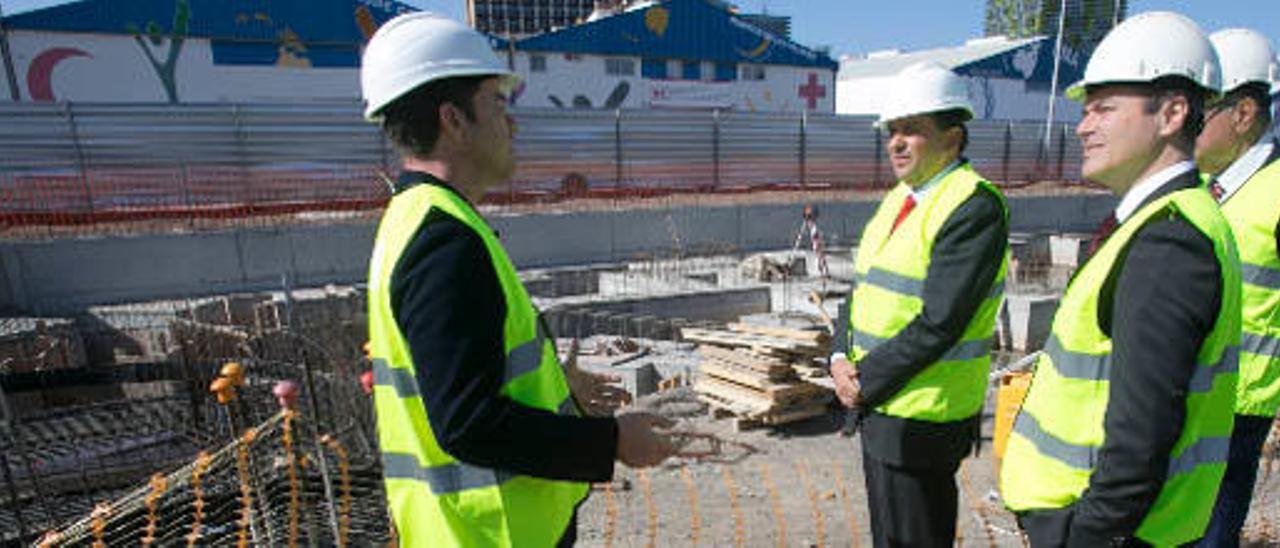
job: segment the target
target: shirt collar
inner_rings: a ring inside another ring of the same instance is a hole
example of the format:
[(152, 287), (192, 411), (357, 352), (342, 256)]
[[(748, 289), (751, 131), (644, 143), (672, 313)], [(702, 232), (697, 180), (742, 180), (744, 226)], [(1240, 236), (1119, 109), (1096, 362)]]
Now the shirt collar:
[(1146, 200), (1150, 196), (1165, 184), (1181, 174), (1195, 169), (1194, 163), (1188, 160), (1176, 163), (1161, 170), (1132, 186), (1123, 197), (1115, 210), (1116, 221), (1122, 223), (1140, 207)]
[(399, 175), (393, 186), (393, 194), (398, 194), (418, 184), (429, 184), (445, 188), (462, 199), (469, 206), (475, 209), (475, 205), (471, 203), (467, 197), (456, 188), (449, 183), (429, 173), (412, 170), (404, 170)]
[(1242, 187), (1244, 183), (1263, 167), (1275, 147), (1275, 141), (1264, 136), (1218, 176), (1216, 180), (1224, 191), (1218, 201), (1225, 203), (1229, 197)]
[(911, 195), (916, 203), (921, 203), (928, 195), (948, 174), (959, 166), (961, 161), (958, 159), (953, 161), (942, 169), (931, 178), (919, 187), (911, 191)]

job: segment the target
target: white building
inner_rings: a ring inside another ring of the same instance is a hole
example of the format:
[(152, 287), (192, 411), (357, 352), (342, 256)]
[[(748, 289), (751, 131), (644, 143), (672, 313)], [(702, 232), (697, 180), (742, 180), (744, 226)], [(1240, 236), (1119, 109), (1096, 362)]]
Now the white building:
[[(1045, 120), (1049, 106), (1050, 90), (1054, 66), (1054, 41), (1046, 36), (1011, 40), (1000, 36), (967, 41), (963, 46), (911, 52), (892, 50), (872, 53), (862, 57), (845, 56), (841, 58), (837, 81), (837, 114), (876, 114), (882, 101), (896, 92), (891, 87), (892, 78), (904, 68), (917, 62), (932, 61), (946, 66), (968, 80), (970, 97), (978, 119), (1025, 120)], [(1058, 75), (1059, 92), (1055, 96), (1054, 119), (1058, 121), (1077, 121), (1080, 117), (1081, 105), (1061, 97), (1061, 90), (1081, 78), (1086, 60), (1064, 47)]]
[[(361, 48), (378, 26), (395, 15), (415, 9), (392, 0), (137, 0), (82, 0), (6, 17), (4, 21), (10, 43), (20, 101), (165, 102), (177, 103), (322, 100), (355, 100), (359, 97), (358, 70)], [(8, 90), (2, 91), (0, 98), (11, 100)]]
[(835, 112), (835, 70), (838, 64), (828, 56), (765, 31), (708, 0), (672, 0), (642, 4), (634, 9), (561, 30), (519, 40), (507, 46), (514, 69), (525, 82), (516, 97), (518, 106), (577, 108), (634, 108), (713, 109), (780, 113)]

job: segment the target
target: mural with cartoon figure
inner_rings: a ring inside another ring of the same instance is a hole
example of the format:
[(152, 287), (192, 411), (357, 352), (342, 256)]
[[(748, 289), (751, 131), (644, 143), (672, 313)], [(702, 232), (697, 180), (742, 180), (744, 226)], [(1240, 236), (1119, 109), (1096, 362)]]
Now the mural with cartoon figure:
[(20, 100), (170, 103), (233, 101), (351, 100), (359, 96), (358, 70), (361, 47), (385, 20), (414, 8), (393, 0), (180, 0), (78, 0), (5, 17), (15, 70), (20, 78)]
[(162, 85), (170, 103), (179, 102), (176, 75), (176, 66), (185, 39), (187, 35), (191, 12), (188, 0), (177, 0), (171, 29), (167, 38), (168, 46), (164, 62), (159, 61), (153, 49), (163, 47), (166, 41), (163, 30), (157, 22), (149, 21), (145, 27), (145, 40), (142, 32), (136, 24), (130, 24), (125, 27), (146, 56)]
[[(630, 83), (626, 81), (618, 83), (604, 100), (599, 108), (609, 110), (620, 108), (625, 102), (630, 90)], [(588, 109), (595, 108), (591, 100), (584, 95), (580, 94), (573, 95), (571, 105), (566, 105), (564, 101), (554, 94), (549, 94), (547, 97), (548, 101), (557, 108), (567, 108)]]

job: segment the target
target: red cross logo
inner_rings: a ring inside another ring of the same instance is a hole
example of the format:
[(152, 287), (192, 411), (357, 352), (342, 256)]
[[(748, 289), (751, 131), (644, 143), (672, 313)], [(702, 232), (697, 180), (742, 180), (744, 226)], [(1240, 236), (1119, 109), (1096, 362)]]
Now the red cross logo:
[(809, 72), (807, 84), (799, 86), (799, 90), (798, 95), (806, 100), (807, 104), (807, 109), (812, 110), (816, 109), (818, 99), (826, 97), (826, 87), (818, 83), (818, 74)]

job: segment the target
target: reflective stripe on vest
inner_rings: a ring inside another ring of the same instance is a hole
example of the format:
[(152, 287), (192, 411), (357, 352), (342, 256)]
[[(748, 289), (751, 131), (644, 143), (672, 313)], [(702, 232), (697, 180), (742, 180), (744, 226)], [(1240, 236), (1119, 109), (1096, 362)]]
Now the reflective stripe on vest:
[(1154, 545), (1179, 545), (1201, 537), (1207, 525), (1226, 462), (1232, 425), (1238, 363), (1242, 297), (1238, 257), (1228, 224), (1207, 191), (1199, 188), (1173, 192), (1138, 209), (1080, 268), (1064, 293), (1043, 353), (1037, 362), (1027, 395), (1013, 425), (1002, 466), (1000, 482), (1004, 503), (1014, 512), (1060, 509), (1074, 504), (1086, 489), (1106, 440), (1105, 423), (1113, 368), (1126, 366), (1112, 361), (1112, 342), (1098, 325), (1099, 294), (1138, 229), (1159, 215), (1179, 215), (1212, 241), (1221, 276), (1222, 298), (1213, 327), (1200, 348), (1187, 387), (1185, 420), (1177, 440), (1169, 452), (1165, 483), (1135, 532), (1136, 537)]
[(500, 394), (523, 406), (570, 415), (578, 413), (549, 337), (508, 256), (485, 221), (461, 197), (439, 186), (426, 184), (409, 187), (392, 198), (380, 224), (371, 259), (368, 296), (370, 349), (374, 380), (374, 397), (388, 508), (403, 546), (475, 546), (554, 545), (564, 532), (577, 505), (584, 499), (590, 487), (584, 483), (533, 478), (462, 462), (445, 452), (434, 436), (419, 389), (417, 370), (430, 371), (430, 364), (416, 364), (391, 309), (390, 282), (401, 255), (432, 210), (449, 215), (473, 231), (484, 244), (505, 300), (506, 312), (500, 329), (505, 353)]
[[(1071, 379), (1091, 381), (1103, 381), (1110, 379), (1112, 359), (1110, 354), (1100, 356), (1063, 350), (1062, 344), (1055, 334), (1051, 334), (1043, 350), (1052, 357), (1052, 366), (1058, 375)], [(1217, 375), (1238, 373), (1239, 355), (1239, 348), (1233, 345), (1225, 349), (1220, 359), (1212, 365), (1197, 367), (1193, 373), (1189, 383), (1189, 392), (1209, 392), (1212, 388), (1213, 382)]]
[[(1043, 430), (1037, 420), (1028, 414), (1023, 413), (1018, 416), (1012, 430), (1030, 441), (1040, 453), (1053, 458), (1077, 470), (1091, 472), (1098, 464), (1098, 447), (1075, 445), (1064, 441)], [(1208, 464), (1225, 464), (1227, 460), (1230, 436), (1201, 438), (1172, 458), (1167, 467), (1167, 476), (1171, 477), (1177, 475), (1191, 472), (1195, 467)]]
[(1232, 227), (1240, 254), (1243, 284), (1243, 320), (1242, 349), (1236, 408), (1238, 414), (1273, 418), (1280, 409), (1280, 339), (1280, 269), (1275, 230), (1280, 221), (1280, 161), (1274, 161), (1256, 172), (1222, 204), (1222, 209)]
[[(961, 205), (978, 192), (991, 192), (1001, 205), (1002, 213), (1007, 217), (1003, 196), (966, 164), (961, 164), (945, 175), (938, 184), (902, 221), (896, 229), (891, 228), (909, 191), (905, 184), (900, 184), (886, 196), (864, 230), (855, 259), (856, 286), (851, 297), (852, 308), (848, 328), (851, 358), (855, 363), (873, 349), (891, 339), (922, 312), (933, 243), (944, 224)], [(958, 340), (935, 362), (924, 367), (895, 394), (876, 408), (877, 412), (892, 416), (935, 422), (950, 422), (965, 419), (981, 411), (984, 397), (996, 316), (1003, 295), (1009, 252), (1006, 246), (997, 276)]]
[[(872, 266), (865, 278), (854, 275), (859, 284), (865, 283), (869, 285), (904, 295), (922, 298), (924, 297), (924, 280), (916, 280)], [(999, 278), (989, 291), (986, 298), (997, 298), (1003, 296), (1005, 289), (1005, 280)]]
[(1280, 290), (1280, 270), (1270, 268), (1251, 264), (1242, 264), (1242, 278), (1245, 283), (1256, 285), (1273, 290)]
[[(420, 397), (417, 381), (410, 372), (404, 369), (391, 368), (384, 359), (372, 359), (372, 368), (375, 386), (385, 386), (392, 387), (400, 398)], [(564, 415), (573, 415), (577, 413), (576, 404), (572, 398), (565, 398), (557, 407), (557, 414)]]

